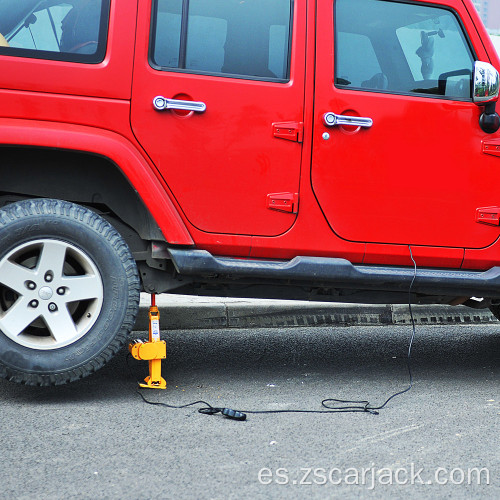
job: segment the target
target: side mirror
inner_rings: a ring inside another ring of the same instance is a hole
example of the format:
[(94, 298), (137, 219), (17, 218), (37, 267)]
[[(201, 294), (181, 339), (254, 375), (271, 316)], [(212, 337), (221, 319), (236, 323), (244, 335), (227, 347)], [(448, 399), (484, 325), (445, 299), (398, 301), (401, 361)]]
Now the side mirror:
[(500, 91), (500, 76), (497, 70), (491, 64), (479, 61), (476, 61), (474, 70), (473, 91), (473, 102), (480, 106), (485, 106), (485, 110), (480, 119), (480, 125), (483, 131), (490, 134), (497, 132), (500, 128), (500, 118), (496, 111), (496, 101), (498, 100)]
[(498, 72), (491, 64), (479, 61), (476, 61), (474, 71), (474, 84), (473, 99), (476, 104), (480, 105), (498, 100), (500, 88), (500, 77)]

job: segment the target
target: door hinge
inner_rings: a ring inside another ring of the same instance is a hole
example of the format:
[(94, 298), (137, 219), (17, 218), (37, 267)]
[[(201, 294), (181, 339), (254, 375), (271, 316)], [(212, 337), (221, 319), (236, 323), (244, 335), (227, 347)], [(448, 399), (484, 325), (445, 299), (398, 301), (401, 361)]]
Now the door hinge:
[(482, 152), (485, 154), (499, 157), (500, 155), (500, 142), (497, 138), (496, 140), (484, 141), (483, 143), (483, 147)]
[(496, 226), (500, 226), (500, 207), (484, 207), (476, 209), (476, 222)]
[(298, 193), (275, 193), (267, 195), (267, 208), (273, 210), (290, 213), (298, 214)]
[(281, 122), (279, 123), (273, 123), (273, 135), (274, 137), (301, 143), (303, 139), (303, 122)]

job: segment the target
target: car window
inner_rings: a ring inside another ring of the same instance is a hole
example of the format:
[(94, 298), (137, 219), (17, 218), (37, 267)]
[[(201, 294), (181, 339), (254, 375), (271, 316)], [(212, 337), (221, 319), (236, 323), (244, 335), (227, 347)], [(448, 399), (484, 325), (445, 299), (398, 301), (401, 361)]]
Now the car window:
[[(351, 85), (355, 87), (366, 87), (369, 80), (374, 76), (382, 73), (378, 60), (370, 39), (365, 35), (355, 33), (337, 32), (337, 42), (342, 49), (337, 52), (337, 61), (339, 72), (337, 80), (344, 85)], [(363, 57), (363, 65), (359, 64), (359, 56), (361, 53)]]
[(154, 68), (165, 70), (184, 70), (188, 72), (199, 73), (219, 74), (252, 78), (286, 80), (289, 72), (289, 54), (292, 0), (248, 0), (244, 1), (236, 0), (155, 0), (151, 48), (151, 63)]
[(336, 39), (336, 57), (335, 82), (337, 86), (367, 90), (414, 94), (466, 100), (471, 99), (474, 58), (462, 28), (452, 11), (438, 7), (380, 0), (337, 0), (335, 15)]
[(99, 62), (103, 60), (105, 51), (107, 28), (107, 19), (109, 7), (109, 0), (46, 0), (40, 1), (26, 0), (22, 2), (11, 0), (7, 0), (0, 3), (0, 53), (4, 55), (88, 62)]

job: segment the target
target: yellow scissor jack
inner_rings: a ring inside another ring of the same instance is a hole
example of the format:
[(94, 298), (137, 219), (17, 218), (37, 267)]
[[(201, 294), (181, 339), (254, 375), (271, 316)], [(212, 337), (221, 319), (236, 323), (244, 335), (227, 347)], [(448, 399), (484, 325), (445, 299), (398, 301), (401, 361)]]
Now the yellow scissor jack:
[(161, 360), (166, 358), (166, 342), (160, 339), (160, 328), (159, 324), (160, 314), (155, 302), (155, 295), (151, 294), (151, 305), (149, 311), (149, 341), (145, 342), (141, 340), (136, 340), (129, 344), (129, 351), (134, 358), (138, 360), (147, 360), (149, 363), (149, 376), (145, 378), (144, 383), (140, 383), (139, 386), (146, 388), (166, 389), (166, 381), (161, 376)]

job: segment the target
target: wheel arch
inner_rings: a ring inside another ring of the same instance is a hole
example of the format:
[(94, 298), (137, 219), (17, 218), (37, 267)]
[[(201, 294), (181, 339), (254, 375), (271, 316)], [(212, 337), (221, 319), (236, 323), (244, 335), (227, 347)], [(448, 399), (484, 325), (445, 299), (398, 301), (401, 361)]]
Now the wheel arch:
[(0, 196), (15, 201), (21, 197), (41, 197), (61, 199), (113, 212), (115, 221), (131, 227), (144, 240), (163, 240), (171, 244), (192, 245), (193, 241), (185, 225), (150, 165), (133, 144), (121, 136), (109, 131), (82, 126), (44, 122), (3, 119), (0, 123)]

